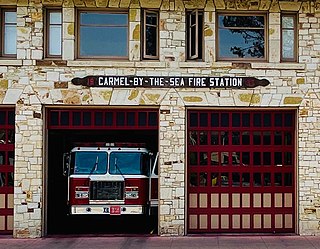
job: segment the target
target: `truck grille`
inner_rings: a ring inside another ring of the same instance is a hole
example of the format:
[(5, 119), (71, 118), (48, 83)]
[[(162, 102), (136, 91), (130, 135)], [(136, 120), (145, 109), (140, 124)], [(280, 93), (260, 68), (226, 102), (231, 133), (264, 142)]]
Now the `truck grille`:
[(123, 200), (124, 198), (124, 182), (108, 181), (91, 181), (90, 184), (90, 200)]

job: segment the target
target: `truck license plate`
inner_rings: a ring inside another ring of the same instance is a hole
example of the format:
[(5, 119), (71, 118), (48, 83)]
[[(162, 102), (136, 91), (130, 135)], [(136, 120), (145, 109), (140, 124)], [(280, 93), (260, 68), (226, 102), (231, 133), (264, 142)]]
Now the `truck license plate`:
[(119, 206), (111, 206), (110, 209), (110, 215), (121, 215), (121, 207)]

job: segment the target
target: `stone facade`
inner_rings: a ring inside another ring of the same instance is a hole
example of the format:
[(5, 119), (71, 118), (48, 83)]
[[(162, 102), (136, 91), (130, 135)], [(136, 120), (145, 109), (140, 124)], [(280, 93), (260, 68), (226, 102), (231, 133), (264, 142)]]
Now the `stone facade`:
[[(248, 1), (216, 0), (72, 0), (0, 0), (0, 6), (17, 6), (17, 58), (13, 60), (0, 60), (0, 103), (5, 106), (14, 106), (16, 111), (15, 177), (14, 200), (14, 238), (39, 237), (44, 235), (44, 221), (45, 217), (44, 198), (46, 155), (44, 144), (44, 107), (57, 105), (67, 107), (76, 106), (87, 107), (96, 105), (123, 106), (160, 106), (159, 150), (160, 156), (159, 235), (184, 235), (186, 231), (186, 203), (185, 195), (186, 107), (269, 108), (293, 108), (298, 110), (297, 135), (297, 234), (320, 235), (320, 209), (320, 99), (319, 71), (320, 53), (320, 1), (302, 1), (252, 0)], [(110, 8), (129, 9), (130, 22), (129, 29), (129, 60), (125, 61), (79, 60), (75, 59), (75, 11), (77, 7)], [(268, 13), (269, 36), (268, 47), (268, 62), (235, 63), (217, 61), (215, 51), (216, 34), (215, 29), (216, 11), (264, 11)], [(272, 83), (268, 86), (245, 90), (211, 89), (153, 89), (89, 88), (70, 84), (73, 77), (83, 77), (88, 75), (226, 76), (267, 78)], [(160, 9), (160, 57), (158, 61), (141, 61), (140, 24), (141, 8), (151, 8)], [(205, 55), (203, 62), (186, 62), (185, 23), (185, 9), (204, 8)], [(52, 60), (44, 59), (44, 33), (43, 10), (45, 6), (54, 7), (63, 7), (63, 47), (62, 60)], [(296, 11), (299, 16), (299, 63), (280, 63), (280, 15), (281, 11)]]

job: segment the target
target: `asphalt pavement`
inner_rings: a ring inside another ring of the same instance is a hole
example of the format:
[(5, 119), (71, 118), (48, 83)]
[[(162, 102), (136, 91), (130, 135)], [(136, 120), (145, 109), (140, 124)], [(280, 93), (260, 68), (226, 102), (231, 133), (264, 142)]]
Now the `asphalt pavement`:
[(74, 236), (60, 237), (62, 236), (31, 239), (15, 239), (6, 236), (0, 237), (0, 249), (92, 249), (146, 249), (150, 248), (155, 249), (180, 249), (184, 248), (189, 249), (261, 249), (320, 249), (320, 236), (272, 235), (255, 235), (251, 236), (240, 235), (202, 236), (168, 237), (150, 236), (102, 236), (88, 235), (86, 236)]

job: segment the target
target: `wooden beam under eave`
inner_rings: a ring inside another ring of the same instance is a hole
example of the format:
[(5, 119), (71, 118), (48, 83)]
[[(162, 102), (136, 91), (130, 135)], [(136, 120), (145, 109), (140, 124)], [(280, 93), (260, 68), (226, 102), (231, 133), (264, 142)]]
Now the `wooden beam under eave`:
[(106, 8), (108, 5), (109, 0), (96, 0), (96, 5), (97, 7), (101, 7)]

